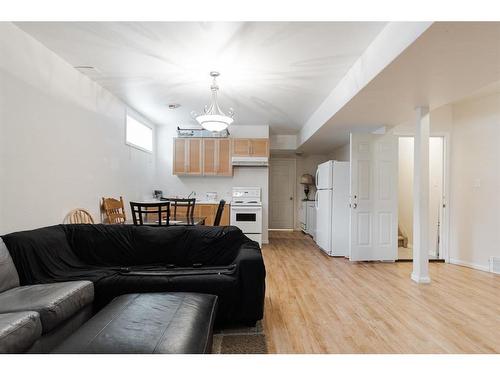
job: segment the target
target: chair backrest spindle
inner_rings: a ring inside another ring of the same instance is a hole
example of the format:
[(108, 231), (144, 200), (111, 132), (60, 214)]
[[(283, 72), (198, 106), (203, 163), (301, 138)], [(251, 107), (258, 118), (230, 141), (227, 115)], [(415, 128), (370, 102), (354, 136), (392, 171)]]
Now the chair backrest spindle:
[(121, 195), (119, 200), (114, 198), (102, 198), (102, 208), (106, 216), (107, 222), (111, 224), (122, 224), (126, 222), (126, 217), (123, 198), (122, 199)]
[(194, 215), (194, 210), (196, 202), (196, 198), (162, 198), (162, 201), (166, 201), (170, 202), (170, 207), (173, 208), (173, 219), (177, 221), (178, 214), (177, 210), (178, 208), (182, 209), (183, 213), (181, 214), (182, 218), (193, 219)]
[(90, 213), (86, 210), (81, 208), (77, 208), (69, 212), (66, 216), (63, 221), (64, 223), (75, 224), (94, 224), (94, 220)]
[[(146, 225), (169, 226), (170, 220), (170, 202), (166, 201), (166, 202), (151, 203), (135, 202), (130, 202), (132, 217), (134, 225)], [(145, 216), (153, 215), (157, 214), (157, 220), (154, 222), (144, 221)]]

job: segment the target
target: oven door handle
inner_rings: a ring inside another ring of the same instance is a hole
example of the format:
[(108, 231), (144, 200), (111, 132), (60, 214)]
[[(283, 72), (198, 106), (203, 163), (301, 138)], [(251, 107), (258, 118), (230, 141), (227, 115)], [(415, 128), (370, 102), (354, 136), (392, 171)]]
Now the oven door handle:
[(237, 212), (235, 211), (243, 212), (254, 213), (258, 211), (262, 210), (262, 207), (249, 208), (247, 207), (233, 207), (235, 206), (231, 207), (231, 211)]

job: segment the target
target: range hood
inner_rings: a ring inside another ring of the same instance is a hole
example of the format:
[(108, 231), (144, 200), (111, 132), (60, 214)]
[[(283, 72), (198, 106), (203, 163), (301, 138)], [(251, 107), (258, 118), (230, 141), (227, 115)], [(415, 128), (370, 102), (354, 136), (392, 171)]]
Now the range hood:
[(266, 157), (254, 157), (250, 156), (240, 157), (233, 156), (232, 159), (232, 164), (233, 166), (244, 167), (267, 167), (268, 165), (268, 158)]

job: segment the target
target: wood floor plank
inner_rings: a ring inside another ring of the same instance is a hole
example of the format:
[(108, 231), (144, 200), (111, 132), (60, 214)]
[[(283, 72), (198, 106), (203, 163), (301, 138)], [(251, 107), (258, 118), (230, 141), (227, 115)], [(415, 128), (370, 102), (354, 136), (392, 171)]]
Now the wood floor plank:
[(311, 238), (299, 232), (271, 232), (269, 244), (262, 247), (267, 270), (267, 283), (264, 325), (270, 353), (500, 353), (500, 276), (450, 264), (430, 263), (431, 285), (417, 284), (410, 280), (412, 263), (351, 262), (343, 258), (330, 258), (318, 249)]

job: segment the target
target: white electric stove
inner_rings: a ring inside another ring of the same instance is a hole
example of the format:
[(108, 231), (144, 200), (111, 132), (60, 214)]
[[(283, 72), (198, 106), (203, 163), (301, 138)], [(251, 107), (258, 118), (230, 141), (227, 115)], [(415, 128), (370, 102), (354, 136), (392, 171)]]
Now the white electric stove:
[(261, 191), (261, 187), (233, 187), (232, 192), (230, 225), (238, 226), (246, 236), (262, 245), (262, 212)]

